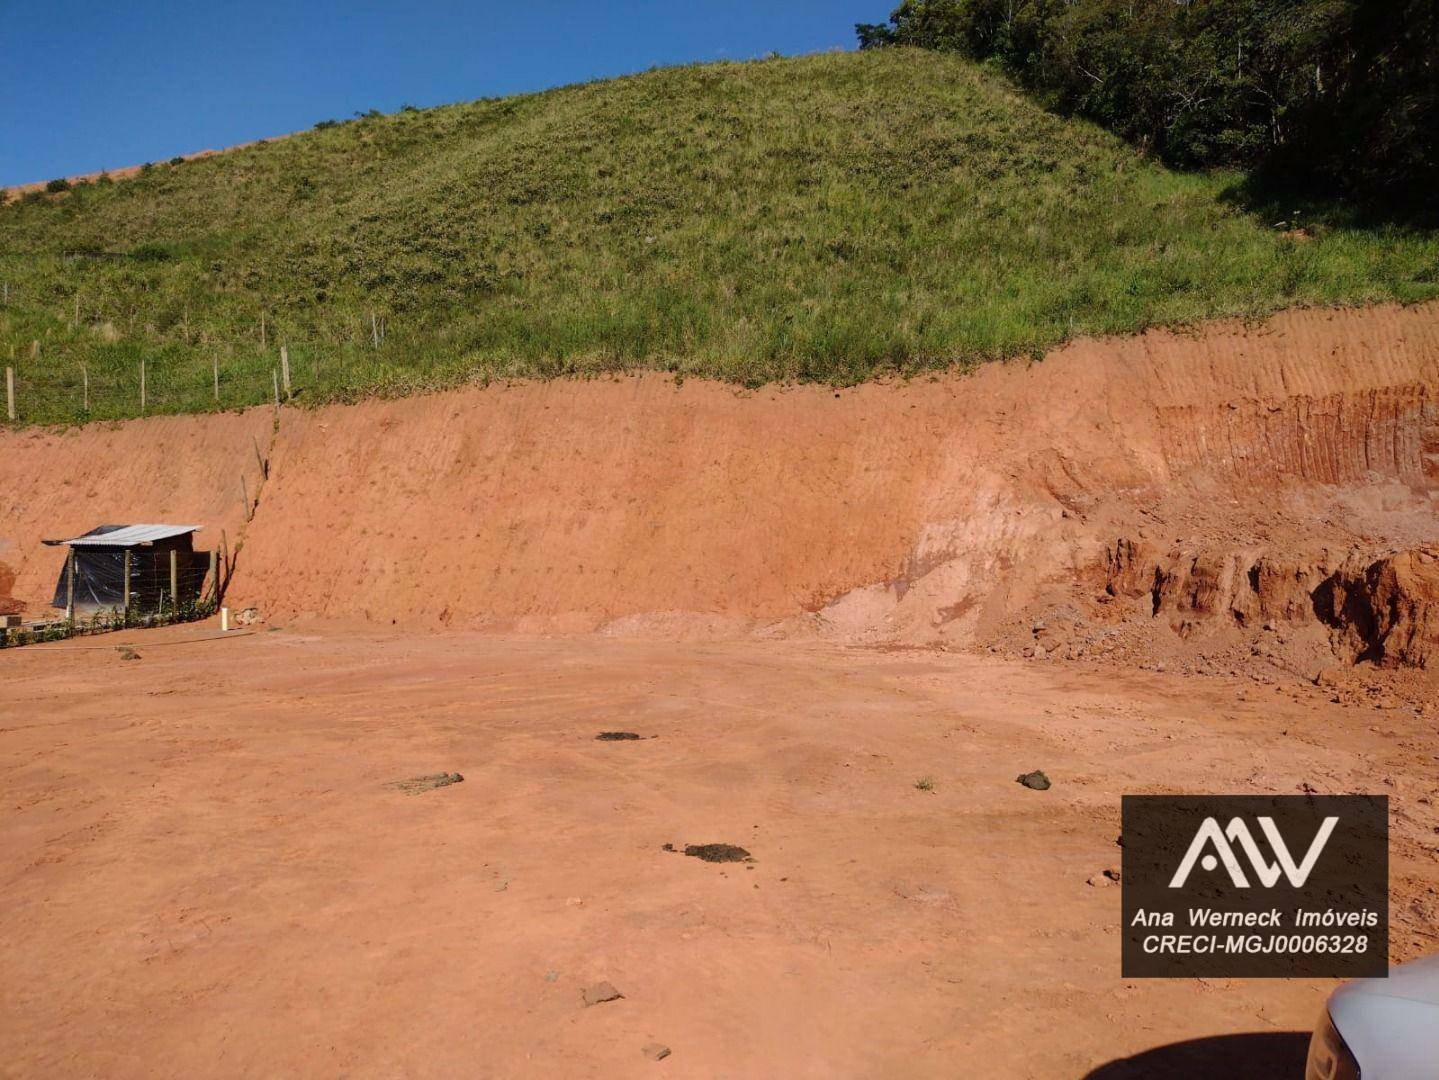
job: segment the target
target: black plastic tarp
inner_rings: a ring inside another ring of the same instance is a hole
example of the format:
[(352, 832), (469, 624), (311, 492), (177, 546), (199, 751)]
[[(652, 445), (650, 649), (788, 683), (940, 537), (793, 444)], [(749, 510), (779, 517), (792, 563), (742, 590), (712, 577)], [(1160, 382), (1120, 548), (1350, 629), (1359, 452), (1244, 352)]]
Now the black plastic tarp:
[[(77, 608), (118, 608), (124, 606), (126, 549), (72, 546), (70, 550), (74, 563), (74, 601)], [(167, 608), (172, 604), (170, 550), (149, 548), (130, 548), (130, 600), (132, 608), (144, 611), (159, 610), (162, 598)], [(183, 606), (198, 601), (208, 569), (208, 553), (179, 550), (175, 553), (179, 604)], [(61, 568), (52, 606), (66, 608), (69, 596), (69, 564)]]

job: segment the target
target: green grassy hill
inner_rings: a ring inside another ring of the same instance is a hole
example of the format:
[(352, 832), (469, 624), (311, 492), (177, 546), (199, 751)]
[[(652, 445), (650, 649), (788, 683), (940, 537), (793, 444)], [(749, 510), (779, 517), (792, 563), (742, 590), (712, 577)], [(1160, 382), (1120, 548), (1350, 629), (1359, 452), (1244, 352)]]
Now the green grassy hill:
[[(84, 365), (93, 418), (136, 414), (140, 360), (145, 359), (149, 412), (200, 410), (269, 400), (280, 342), (286, 343), (300, 400), (329, 400), (497, 376), (550, 376), (645, 367), (752, 383), (800, 378), (849, 383), (880, 374), (1042, 352), (1069, 337), (1305, 304), (1421, 299), (1439, 295), (1439, 239), (1430, 233), (1317, 226), (1308, 238), (1287, 235), (1294, 223), (1249, 213), (1228, 193), (1236, 177), (1174, 174), (1096, 128), (1049, 115), (997, 78), (954, 56), (879, 49), (869, 53), (677, 68), (532, 95), (354, 120), (293, 137), (0, 207), (0, 354), (16, 356), (22, 422), (81, 419)], [(220, 367), (220, 402), (214, 401), (212, 362)]]

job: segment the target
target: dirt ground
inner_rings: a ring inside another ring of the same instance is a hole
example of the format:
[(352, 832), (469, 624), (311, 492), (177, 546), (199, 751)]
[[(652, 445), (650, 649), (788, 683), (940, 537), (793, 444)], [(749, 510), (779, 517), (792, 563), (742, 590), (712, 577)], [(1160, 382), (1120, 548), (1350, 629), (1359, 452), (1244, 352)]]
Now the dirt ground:
[[(0, 653), (0, 757), (7, 806), (0, 818), (0, 1073), (16, 1076), (448, 1076), (951, 1077), (1271, 1076), (1300, 1074), (1308, 1030), (1332, 984), (1318, 981), (1124, 980), (1119, 975), (1119, 890), (1101, 872), (1116, 866), (1121, 793), (1371, 791), (1391, 796), (1394, 959), (1439, 950), (1433, 723), (1409, 708), (1334, 703), (1321, 688), (817, 642), (692, 642), (494, 637), (468, 631), (412, 637), (387, 629), (320, 623), (214, 639), (210, 625), (114, 635)], [(722, 842), (744, 846), (755, 861), (713, 865), (663, 848)], [(390, 783), (433, 772), (461, 772), (464, 782), (409, 796)], [(608, 980), (624, 997), (585, 1007), (583, 990)], [(1043, 768), (1054, 787), (1040, 793), (1014, 779)], [(658, 1062), (643, 1053), (653, 1043), (672, 1050)], [(615, 729), (643, 739), (596, 741)]]

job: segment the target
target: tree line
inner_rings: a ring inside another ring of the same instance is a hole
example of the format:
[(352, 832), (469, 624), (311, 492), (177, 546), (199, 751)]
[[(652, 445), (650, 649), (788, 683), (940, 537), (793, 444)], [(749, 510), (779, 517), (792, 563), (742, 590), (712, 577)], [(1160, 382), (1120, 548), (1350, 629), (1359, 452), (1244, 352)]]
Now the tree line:
[(1180, 168), (1237, 167), (1254, 171), (1255, 179), (1433, 217), (1439, 198), (1439, 0), (904, 0), (885, 23), (857, 25), (861, 48), (903, 45), (955, 51), (998, 64), (1055, 110), (1089, 117)]

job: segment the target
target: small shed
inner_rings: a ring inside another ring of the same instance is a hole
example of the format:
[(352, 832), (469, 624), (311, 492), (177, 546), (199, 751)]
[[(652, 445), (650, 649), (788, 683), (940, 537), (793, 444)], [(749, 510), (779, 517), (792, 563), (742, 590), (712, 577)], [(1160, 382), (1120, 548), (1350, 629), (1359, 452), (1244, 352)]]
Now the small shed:
[(209, 553), (194, 551), (192, 535), (202, 527), (197, 525), (138, 524), (134, 525), (100, 525), (82, 535), (66, 539), (44, 540), (45, 545), (68, 547), (69, 556), (58, 580), (52, 606), (73, 612), (115, 609), (150, 611), (193, 605), (200, 597), (209, 568)]

